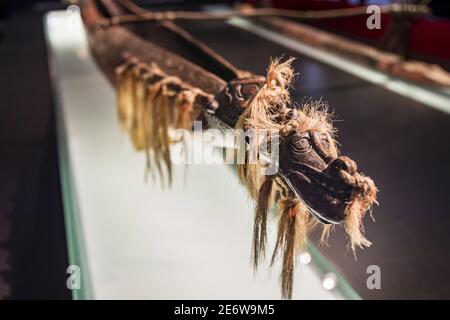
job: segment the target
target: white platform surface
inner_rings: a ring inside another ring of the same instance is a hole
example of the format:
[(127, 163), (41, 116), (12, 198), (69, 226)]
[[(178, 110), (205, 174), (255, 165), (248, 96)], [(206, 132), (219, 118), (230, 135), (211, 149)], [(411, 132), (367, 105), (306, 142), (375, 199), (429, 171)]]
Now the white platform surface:
[[(45, 20), (55, 87), (60, 100), (57, 106), (62, 117), (66, 135), (69, 157), (81, 228), (81, 235), (86, 251), (87, 270), (81, 272), (89, 274), (92, 297), (96, 299), (279, 299), (279, 265), (271, 269), (265, 266), (255, 275), (250, 262), (252, 226), (252, 205), (230, 168), (223, 165), (191, 165), (184, 181), (184, 166), (176, 164), (172, 189), (164, 190), (156, 183), (144, 183), (145, 154), (135, 152), (129, 140), (119, 129), (116, 117), (114, 90), (97, 68), (89, 52), (79, 17), (69, 17), (63, 12), (51, 12)], [(299, 265), (295, 277), (294, 299), (335, 299), (341, 297), (338, 292), (324, 290), (321, 277), (310, 265)]]

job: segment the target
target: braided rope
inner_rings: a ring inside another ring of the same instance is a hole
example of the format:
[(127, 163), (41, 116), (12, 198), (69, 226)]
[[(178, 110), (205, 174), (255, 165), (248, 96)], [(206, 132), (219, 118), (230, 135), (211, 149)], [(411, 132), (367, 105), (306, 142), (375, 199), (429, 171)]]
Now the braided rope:
[[(236, 11), (221, 13), (214, 13), (182, 11), (146, 12), (135, 14), (116, 16), (102, 20), (99, 24), (100, 27), (105, 27), (129, 23), (148, 21), (181, 20), (225, 20), (238, 17), (248, 18), (261, 17), (270, 17), (268, 16), (303, 19), (317, 19), (338, 18), (355, 16), (367, 14), (367, 6), (361, 6), (359, 7), (338, 9), (322, 10), (318, 11), (310, 10), (293, 10), (270, 8), (244, 8)], [(431, 12), (426, 5), (405, 4), (394, 3), (380, 6), (381, 13), (393, 13), (397, 14), (402, 13), (421, 15)]]

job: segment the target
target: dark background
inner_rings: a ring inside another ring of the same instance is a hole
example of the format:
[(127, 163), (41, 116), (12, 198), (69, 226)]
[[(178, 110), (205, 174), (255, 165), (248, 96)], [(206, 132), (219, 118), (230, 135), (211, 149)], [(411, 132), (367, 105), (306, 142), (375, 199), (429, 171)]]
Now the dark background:
[(60, 189), (52, 99), (43, 31), (42, 14), (31, 6), (31, 1), (7, 1), (1, 0), (0, 5), (2, 11), (0, 21), (0, 92), (1, 96), (0, 109), (0, 298), (25, 299), (42, 299), (47, 298), (70, 299), (70, 293), (65, 286), (67, 259), (62, 205)]

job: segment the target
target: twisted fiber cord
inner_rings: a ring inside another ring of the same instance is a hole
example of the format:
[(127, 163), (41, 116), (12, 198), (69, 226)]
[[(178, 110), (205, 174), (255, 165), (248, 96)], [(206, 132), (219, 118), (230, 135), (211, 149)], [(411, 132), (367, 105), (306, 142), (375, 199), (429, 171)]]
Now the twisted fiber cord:
[[(223, 13), (214, 13), (183, 11), (175, 11), (153, 12), (147, 11), (134, 14), (111, 17), (100, 22), (99, 25), (103, 27), (114, 25), (147, 21), (176, 20), (224, 20), (239, 17), (249, 18), (256, 17), (268, 17), (272, 16), (289, 18), (308, 19), (313, 19), (336, 18), (363, 15), (367, 14), (367, 6), (360, 6), (360, 7), (336, 9), (324, 10), (317, 11), (313, 10), (293, 10), (270, 8), (245, 8), (235, 11)], [(424, 14), (429, 12), (427, 5), (402, 4), (394, 3), (380, 6), (381, 13), (403, 13)]]

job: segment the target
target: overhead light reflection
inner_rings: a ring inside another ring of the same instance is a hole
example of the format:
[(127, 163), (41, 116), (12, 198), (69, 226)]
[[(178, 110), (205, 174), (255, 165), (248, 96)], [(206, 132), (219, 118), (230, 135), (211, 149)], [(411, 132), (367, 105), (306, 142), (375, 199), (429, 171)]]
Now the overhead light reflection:
[(300, 261), (303, 265), (307, 265), (310, 264), (312, 259), (310, 253), (308, 252), (305, 252), (301, 253), (299, 257)]
[(333, 273), (328, 273), (324, 275), (322, 280), (322, 284), (325, 290), (332, 290), (336, 288), (337, 282), (337, 278), (335, 274)]

